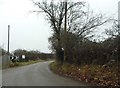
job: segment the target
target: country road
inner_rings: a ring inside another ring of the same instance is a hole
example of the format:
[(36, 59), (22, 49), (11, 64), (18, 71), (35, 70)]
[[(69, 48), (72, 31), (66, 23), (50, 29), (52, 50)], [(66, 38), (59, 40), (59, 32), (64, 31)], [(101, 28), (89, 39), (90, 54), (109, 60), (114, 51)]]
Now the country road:
[(3, 69), (2, 76), (3, 77), (2, 79), (3, 83), (2, 81), (2, 86), (85, 86), (84, 84), (79, 82), (66, 77), (64, 77), (57, 75), (50, 71), (49, 67), (48, 66), (51, 62), (52, 61), (48, 61), (46, 62), (42, 62), (26, 66), (21, 67), (17, 67), (4, 70)]

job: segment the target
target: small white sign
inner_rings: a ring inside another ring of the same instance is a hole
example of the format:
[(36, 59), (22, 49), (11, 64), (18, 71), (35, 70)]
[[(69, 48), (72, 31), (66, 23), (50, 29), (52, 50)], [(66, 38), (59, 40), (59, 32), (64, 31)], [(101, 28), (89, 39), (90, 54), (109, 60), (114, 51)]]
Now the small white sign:
[(25, 55), (22, 55), (22, 59), (25, 59)]

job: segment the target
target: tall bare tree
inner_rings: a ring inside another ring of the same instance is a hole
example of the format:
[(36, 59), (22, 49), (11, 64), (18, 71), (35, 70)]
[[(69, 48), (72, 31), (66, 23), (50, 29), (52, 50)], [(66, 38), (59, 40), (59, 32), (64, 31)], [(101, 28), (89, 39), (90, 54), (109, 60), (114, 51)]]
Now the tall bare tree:
[[(65, 7), (64, 9), (65, 5), (64, 2), (58, 1), (57, 3), (53, 2), (56, 0), (51, 0), (51, 2), (49, 3), (46, 1), (39, 2), (41, 1), (37, 2), (32, 1), (34, 2), (33, 3), (37, 6), (39, 6), (37, 7), (41, 10), (37, 11), (33, 11), (33, 12), (37, 12), (39, 13), (44, 12), (46, 16), (49, 23), (50, 23), (54, 33), (54, 36), (56, 40), (56, 46), (58, 47), (55, 47), (57, 59), (58, 61), (63, 62), (64, 58), (63, 56), (63, 52), (61, 44), (61, 31), (63, 27), (63, 20), (65, 16)], [(69, 4), (69, 5), (66, 12), (71, 8), (77, 5), (81, 5), (80, 6), (84, 4), (81, 2), (77, 2), (72, 4)]]
[[(94, 15), (92, 12), (88, 10), (88, 7), (86, 7), (86, 3), (84, 2), (78, 1), (80, 2), (75, 2), (67, 1), (66, 3), (59, 1), (55, 2), (55, 0), (51, 0), (51, 2), (44, 1), (40, 1), (36, 2), (33, 1), (34, 5), (38, 6), (39, 10), (40, 11), (32, 11), (35, 12), (40, 13), (44, 12), (48, 21), (51, 25), (51, 27), (53, 31), (53, 35), (50, 39), (54, 46), (55, 52), (56, 52), (57, 60), (58, 61), (61, 63), (63, 63), (64, 60), (66, 57), (67, 59), (66, 54), (64, 59), (64, 51), (62, 50), (69, 51), (71, 50), (66, 50), (64, 46), (69, 46), (69, 44), (67, 45), (64, 43), (62, 42), (67, 42), (67, 41), (66, 37), (68, 32), (68, 34), (72, 33), (76, 35), (81, 38), (81, 40), (88, 36), (93, 30), (97, 28), (97, 27), (102, 25), (108, 21), (108, 19), (105, 19), (101, 14), (99, 15)], [(65, 35), (65, 37), (62, 33), (65, 27), (66, 34), (64, 31)], [(65, 18), (65, 22), (63, 21)]]

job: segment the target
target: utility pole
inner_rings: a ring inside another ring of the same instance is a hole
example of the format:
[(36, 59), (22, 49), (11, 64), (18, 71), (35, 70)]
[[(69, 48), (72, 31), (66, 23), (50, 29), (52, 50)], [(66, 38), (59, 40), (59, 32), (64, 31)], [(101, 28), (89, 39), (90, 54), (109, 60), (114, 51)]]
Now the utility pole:
[(67, 32), (66, 34), (67, 28), (67, 0), (65, 2), (65, 18), (64, 31), (64, 61), (66, 61), (66, 42), (67, 38), (66, 40), (67, 35), (66, 37)]
[(10, 25), (8, 25), (8, 56), (9, 54), (9, 47), (10, 35)]
[[(120, 29), (120, 0), (118, 3), (118, 29), (119, 31)], [(118, 31), (119, 33), (118, 34), (120, 35), (120, 32)]]

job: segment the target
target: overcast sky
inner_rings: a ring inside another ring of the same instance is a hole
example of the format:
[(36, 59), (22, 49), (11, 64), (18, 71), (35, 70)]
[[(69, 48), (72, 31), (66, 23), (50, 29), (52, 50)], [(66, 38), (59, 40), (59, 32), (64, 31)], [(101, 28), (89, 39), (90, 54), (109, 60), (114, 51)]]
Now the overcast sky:
[[(42, 52), (50, 52), (48, 46), (49, 46), (48, 39), (48, 38), (51, 34), (51, 30), (47, 21), (45, 21), (44, 16), (39, 14), (40, 15), (38, 15), (28, 12), (36, 9), (31, 1), (32, 0), (0, 0), (0, 46), (7, 50), (7, 26), (10, 25), (10, 51), (12, 51), (16, 49), (21, 49), (34, 50), (38, 50)], [(120, 0), (85, 0), (90, 3), (89, 4), (92, 9), (95, 13), (102, 13), (107, 15), (108, 16), (113, 16), (117, 18), (118, 6), (118, 1)]]

